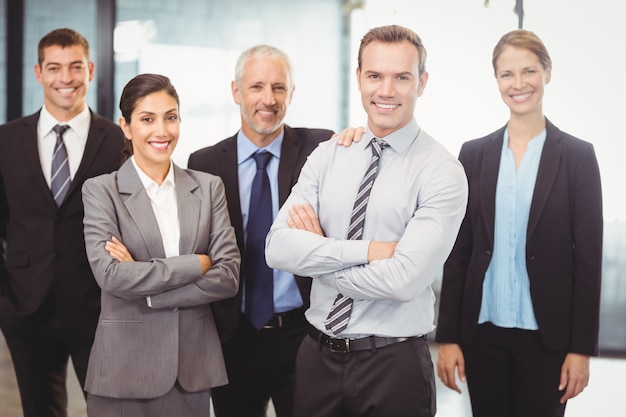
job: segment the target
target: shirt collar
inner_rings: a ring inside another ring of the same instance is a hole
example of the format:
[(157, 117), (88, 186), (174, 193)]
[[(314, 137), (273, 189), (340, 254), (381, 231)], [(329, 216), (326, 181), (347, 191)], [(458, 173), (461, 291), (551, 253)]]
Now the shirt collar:
[(262, 150), (268, 151), (274, 156), (280, 159), (282, 143), (284, 138), (284, 127), (281, 132), (270, 144), (263, 148), (259, 148), (251, 141), (247, 137), (240, 128), (237, 137), (237, 163), (240, 164), (252, 156), (252, 154)]
[[(159, 188), (159, 185), (146, 174), (137, 164), (134, 156), (135, 155), (131, 156), (131, 160), (145, 189), (148, 190), (154, 190)], [(160, 186), (170, 186), (175, 188), (174, 172), (173, 168), (173, 164), (170, 159), (170, 164), (168, 172), (164, 181)]]
[[(546, 139), (547, 135), (547, 130), (545, 129), (529, 141), (526, 147), (531, 150), (537, 147), (542, 149)], [(503, 150), (508, 149), (508, 145), (509, 137), (508, 128), (504, 130), (503, 137)]]
[(65, 122), (60, 122), (53, 117), (44, 105), (41, 110), (38, 123), (39, 125), (39, 132), (42, 137), (47, 135), (51, 132), (53, 127), (58, 124), (67, 125), (82, 138), (87, 138), (91, 117), (89, 108), (87, 105), (82, 111), (69, 121)]
[[(378, 139), (383, 139), (397, 153), (403, 153), (417, 138), (421, 130), (414, 117), (407, 125), (397, 130), (386, 136)], [(368, 125), (363, 137), (365, 140), (360, 141), (365, 149), (368, 147), (371, 141), (375, 136), (370, 129)]]

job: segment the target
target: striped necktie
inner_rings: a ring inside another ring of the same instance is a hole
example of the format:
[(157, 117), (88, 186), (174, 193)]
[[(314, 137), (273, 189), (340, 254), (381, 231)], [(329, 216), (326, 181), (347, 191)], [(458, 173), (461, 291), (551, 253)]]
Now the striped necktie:
[[(357, 240), (362, 238), (364, 224), (367, 205), (372, 187), (377, 175), (380, 158), (383, 149), (389, 146), (386, 142), (380, 139), (374, 138), (371, 143), (372, 155), (370, 165), (363, 178), (360, 184), (352, 213), (350, 225), (348, 231), (347, 239), (352, 240)], [(329, 314), (325, 321), (325, 328), (336, 335), (345, 330), (348, 324), (352, 308), (353, 300), (339, 292), (332, 306)]]
[(69, 125), (55, 125), (52, 130), (56, 133), (56, 142), (53, 153), (51, 175), (51, 191), (58, 208), (61, 205), (69, 189), (70, 183), (71, 181), (67, 151), (63, 139), (63, 134), (69, 129)]

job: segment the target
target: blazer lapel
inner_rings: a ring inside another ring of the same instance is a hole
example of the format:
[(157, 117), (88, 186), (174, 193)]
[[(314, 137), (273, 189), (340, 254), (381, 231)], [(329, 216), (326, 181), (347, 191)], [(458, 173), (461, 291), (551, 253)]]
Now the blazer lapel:
[(30, 116), (29, 116), (24, 119), (24, 128), (20, 133), (21, 136), (20, 141), (22, 143), (24, 150), (24, 154), (28, 164), (27, 171), (32, 173), (39, 191), (34, 191), (43, 196), (47, 196), (50, 205), (56, 210), (56, 204), (53, 197), (42, 170), (40, 157), (37, 142), (37, 125), (40, 113), (38, 112)]
[(284, 125), (284, 133), (283, 142), (281, 146), (281, 153), (278, 171), (279, 204), (279, 207), (282, 206), (290, 194), (292, 186), (292, 179), (299, 151), (300, 143), (298, 138), (289, 126)]
[(137, 228), (151, 257), (156, 258), (165, 258), (165, 253), (157, 221), (154, 215), (149, 198), (133, 165), (129, 158), (119, 170), (117, 177), (119, 191), (130, 216), (137, 226)]
[(492, 133), (483, 150), (483, 156), (480, 177), (477, 181), (480, 185), (480, 196), (484, 223), (486, 228), (485, 232), (489, 240), (490, 245), (493, 247), (494, 241), (495, 215), (495, 197), (502, 147), (504, 128)]
[(243, 253), (244, 245), (243, 221), (241, 213), (241, 208), (239, 192), (238, 173), (236, 135), (224, 142), (222, 149), (223, 155), (220, 159), (219, 174), (224, 184), (230, 219), (235, 231), (238, 244), (239, 243), (240, 249)]
[(89, 169), (97, 155), (100, 148), (105, 137), (104, 128), (101, 117), (93, 113), (90, 109), (91, 117), (90, 126), (82, 158), (80, 164), (69, 189), (68, 194), (75, 192), (76, 188), (81, 186), (83, 182), (87, 179)]
[(545, 141), (541, 155), (536, 181), (532, 199), (528, 223), (527, 236), (531, 235), (537, 226), (543, 210), (549, 198), (552, 189), (560, 168), (560, 165), (562, 148), (560, 144), (560, 130), (546, 120), (546, 128), (547, 132)]
[(198, 228), (200, 221), (201, 200), (194, 194), (199, 185), (183, 170), (173, 164), (177, 199), (179, 224), (181, 237), (179, 247), (179, 254), (185, 254), (194, 253), (195, 250)]

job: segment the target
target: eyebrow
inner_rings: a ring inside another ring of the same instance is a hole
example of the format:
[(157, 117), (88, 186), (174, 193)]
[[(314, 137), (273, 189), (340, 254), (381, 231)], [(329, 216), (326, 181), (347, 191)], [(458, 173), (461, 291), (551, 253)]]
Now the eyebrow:
[[(415, 74), (410, 71), (402, 71), (404, 72), (395, 73), (394, 76), (414, 76)], [(379, 74), (377, 75), (384, 74), (380, 71), (374, 70), (367, 70), (362, 73), (366, 75), (375, 74)]]
[[(63, 66), (63, 64), (59, 62), (55, 62), (54, 61), (50, 62), (44, 63), (44, 66), (47, 67), (53, 65)], [(79, 60), (77, 61), (73, 61), (68, 64), (70, 66), (78, 64), (85, 65), (85, 64), (83, 61)]]
[[(143, 110), (145, 111), (140, 111), (139, 110), (138, 115), (156, 115), (157, 113), (147, 110)], [(163, 113), (165, 114), (174, 113), (172, 112), (178, 113), (178, 109), (177, 108), (173, 108), (168, 110), (167, 110)]]

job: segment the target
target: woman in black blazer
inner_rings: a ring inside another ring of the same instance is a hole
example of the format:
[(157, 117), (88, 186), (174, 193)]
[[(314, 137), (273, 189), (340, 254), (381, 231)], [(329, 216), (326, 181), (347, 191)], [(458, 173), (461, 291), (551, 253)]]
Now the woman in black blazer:
[(506, 126), (487, 136), (464, 143), (459, 156), (468, 176), (469, 194), (467, 212), (454, 247), (444, 269), (436, 340), (441, 343), (438, 360), (438, 375), (446, 386), (460, 392), (455, 377), (455, 369), (461, 381), (467, 380), (474, 416), (564, 416), (566, 400), (576, 396), (587, 386), (589, 375), (589, 357), (597, 354), (602, 250), (602, 200), (599, 170), (592, 145), (561, 131), (545, 118), (542, 108), (543, 92), (551, 77), (551, 59), (542, 41), (532, 32), (517, 29), (504, 35), (494, 49), (492, 62), (501, 97), (510, 110), (510, 118)]

